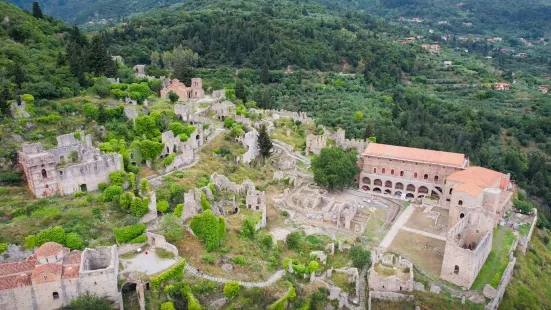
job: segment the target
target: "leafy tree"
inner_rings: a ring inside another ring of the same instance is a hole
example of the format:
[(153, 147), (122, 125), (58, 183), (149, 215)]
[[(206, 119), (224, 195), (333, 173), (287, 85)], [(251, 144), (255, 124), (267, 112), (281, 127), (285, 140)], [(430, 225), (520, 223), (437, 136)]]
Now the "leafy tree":
[(223, 293), (226, 298), (233, 299), (237, 296), (240, 290), (240, 286), (237, 282), (233, 281), (230, 281), (225, 284), (223, 289)]
[(150, 93), (149, 85), (147, 83), (143, 82), (141, 83), (133, 83), (129, 85), (129, 91), (130, 97), (134, 100), (136, 100), (138, 104), (143, 104), (143, 103)]
[(119, 203), (121, 209), (129, 211), (132, 204), (132, 202), (135, 196), (132, 192), (126, 192), (121, 195), (120, 194)]
[(359, 269), (361, 269), (365, 267), (369, 267), (371, 264), (371, 253), (367, 250), (360, 246), (353, 246), (350, 250), (350, 257), (352, 261), (353, 266)]
[(261, 82), (264, 84), (269, 84), (270, 82), (270, 74), (268, 66), (266, 63), (264, 63), (261, 68), (260, 77)]
[(170, 102), (174, 104), (175, 103), (179, 100), (179, 97), (175, 92), (171, 91), (168, 93), (168, 97), (170, 101)]
[(195, 71), (191, 66), (187, 64), (183, 61), (176, 61), (174, 64), (174, 72), (173, 76), (182, 82), (187, 85), (191, 85), (191, 80), (195, 75)]
[(160, 226), (160, 230), (165, 237), (166, 237), (168, 241), (172, 243), (176, 243), (182, 239), (184, 234), (184, 229), (181, 223), (180, 217), (172, 214), (165, 214), (161, 222)]
[(148, 140), (144, 140), (139, 142), (140, 150), (143, 159), (148, 160), (153, 160), (160, 156), (162, 152), (163, 144), (159, 142)]
[(115, 64), (109, 55), (101, 37), (97, 35), (92, 38), (89, 48), (87, 52), (88, 56), (88, 68), (90, 72), (97, 76), (103, 75), (112, 76), (115, 74)]
[(321, 150), (320, 155), (315, 157), (312, 161), (312, 168), (314, 176), (314, 181), (319, 185), (326, 187), (331, 190), (338, 189), (342, 189), (348, 187), (354, 183), (354, 177), (360, 173), (360, 169), (357, 165), (357, 160), (355, 154), (351, 153), (345, 153), (341, 148), (325, 148)]
[(39, 1), (34, 1), (32, 7), (32, 12), (34, 17), (39, 19), (43, 19), (44, 17), (43, 13), (38, 2)]
[(118, 200), (123, 191), (121, 186), (117, 185), (112, 185), (107, 188), (106, 189), (103, 194), (106, 201), (112, 201), (115, 199), (117, 199)]
[(112, 304), (107, 297), (101, 297), (91, 294), (88, 292), (82, 295), (81, 295), (76, 298), (72, 299), (70, 305), (63, 309), (70, 310), (108, 310), (112, 309)]
[(354, 118), (359, 121), (363, 120), (364, 116), (363, 112), (361, 111), (357, 111), (356, 113), (355, 111)]
[(148, 211), (148, 199), (143, 199), (139, 197), (133, 197), (130, 208), (131, 214), (132, 214), (138, 217), (143, 217)]
[(235, 86), (235, 96), (239, 99), (241, 99), (244, 103), (246, 100), (245, 86), (243, 80), (239, 79), (238, 79)]
[(109, 82), (106, 77), (99, 77), (95, 82), (93, 87), (93, 91), (99, 96), (103, 98), (108, 96), (111, 95), (111, 86)]
[(83, 249), (83, 240), (81, 236), (76, 233), (72, 232), (74, 233), (70, 233), (66, 234), (65, 239), (65, 243), (64, 243), (68, 248), (73, 249), (79, 250)]
[(176, 310), (176, 308), (174, 306), (173, 302), (169, 301), (162, 303), (161, 306), (161, 310)]
[(260, 155), (264, 158), (270, 157), (272, 155), (272, 151), (273, 145), (268, 133), (265, 125), (263, 124), (262, 124), (259, 129), (258, 142), (258, 146), (260, 151)]
[(225, 235), (225, 223), (223, 217), (217, 218), (211, 210), (206, 210), (201, 214), (194, 216), (190, 225), (191, 228), (198, 239), (204, 242), (207, 251), (211, 251), (219, 246), (220, 246), (221, 242)]
[(301, 247), (303, 235), (302, 236), (301, 232), (294, 232), (289, 234), (288, 234), (286, 238), (286, 244), (289, 249), (291, 249), (299, 251)]
[(229, 117), (224, 119), (224, 127), (227, 128), (232, 128), (235, 122), (233, 118), (229, 118)]

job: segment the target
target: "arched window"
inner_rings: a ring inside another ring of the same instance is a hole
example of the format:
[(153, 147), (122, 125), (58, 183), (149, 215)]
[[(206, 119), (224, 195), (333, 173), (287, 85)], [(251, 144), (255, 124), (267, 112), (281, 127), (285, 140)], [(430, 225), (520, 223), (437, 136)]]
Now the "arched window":
[(428, 174), (425, 174), (424, 177), (425, 180), (429, 179), (428, 178)]
[(461, 213), (460, 216), (461, 219), (464, 218), (465, 214), (464, 216), (464, 213)]
[(463, 205), (463, 201), (461, 200), (459, 200), (458, 203), (459, 206), (462, 206)]
[(404, 175), (404, 171), (400, 171), (400, 176), (403, 177)]
[(386, 173), (386, 169), (384, 168), (382, 168), (382, 173), (385, 174)]
[(373, 173), (377, 173), (377, 169), (375, 167), (373, 170)]
[(449, 193), (451, 196), (453, 189), (453, 188), (450, 188)]
[(391, 170), (391, 175), (394, 175), (394, 169)]
[(43, 178), (47, 178), (47, 176), (48, 178), (47, 173), (45, 169), (42, 169), (41, 173)]
[(415, 172), (413, 177), (416, 178), (417, 178), (418, 175), (417, 172)]
[(458, 274), (459, 272), (459, 266), (457, 265), (455, 265), (454, 270), (454, 274)]
[(439, 178), (438, 176), (434, 176), (434, 181), (437, 182), (438, 182)]

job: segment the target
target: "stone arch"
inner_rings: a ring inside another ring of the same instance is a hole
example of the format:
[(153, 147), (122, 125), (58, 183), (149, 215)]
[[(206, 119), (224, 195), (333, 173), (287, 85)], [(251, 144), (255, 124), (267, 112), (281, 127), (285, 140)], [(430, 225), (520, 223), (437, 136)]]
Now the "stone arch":
[(463, 201), (461, 200), (459, 200), (458, 203), (459, 206), (462, 206), (463, 205)]
[(376, 186), (382, 186), (382, 181), (379, 179), (375, 179), (373, 184)]
[(424, 180), (427, 180), (429, 178), (428, 174), (424, 174), (424, 178), (423, 176)]
[(196, 135), (196, 140), (199, 140), (200, 139), (200, 135)]
[(415, 172), (413, 177), (416, 178), (417, 178), (418, 175), (417, 172)]
[(382, 168), (382, 174), (385, 174), (386, 172), (386, 168)]
[(435, 175), (434, 178), (434, 182), (438, 182), (439, 180), (439, 176)]
[(407, 193), (405, 197), (407, 199), (413, 199), (414, 198), (414, 194), (410, 193)]
[(454, 274), (458, 274), (460, 269), (458, 265), (455, 265), (454, 268)]
[(373, 168), (373, 173), (377, 173), (377, 168)]
[(394, 196), (400, 198), (402, 196), (402, 192), (400, 191), (396, 191), (394, 194)]
[(404, 187), (403, 183), (399, 182), (398, 181), (395, 185), (395, 189), (399, 190), (403, 190), (404, 188)]
[(435, 189), (441, 193), (443, 193), (443, 192), (442, 188), (438, 187), (435, 187)]
[(391, 190), (390, 189), (386, 189), (384, 192), (384, 194), (388, 194), (388, 195), (392, 194)]
[(370, 190), (369, 186), (365, 186), (365, 185), (361, 188), (365, 191), (369, 191)]
[(386, 181), (385, 183), (385, 187), (388, 188), (392, 188), (393, 186), (392, 187), (392, 182), (390, 181)]
[(439, 194), (435, 191), (433, 191), (435, 190), (431, 191), (431, 195), (429, 195), (435, 197), (440, 198)]
[(41, 172), (42, 178), (47, 178), (48, 177), (47, 174), (46, 170), (44, 169), (43, 168)]
[(395, 172), (394, 169), (391, 169), (391, 175), (394, 175)]
[(427, 187), (425, 186), (420, 186), (418, 190), (419, 193), (424, 194), (428, 194), (429, 192)]
[(373, 191), (375, 193), (381, 193), (382, 192), (380, 188), (374, 188)]
[(403, 177), (404, 175), (404, 171), (400, 171), (400, 176)]
[(416, 189), (414, 185), (413, 184), (409, 184), (408, 186), (407, 184), (406, 190), (409, 191), (415, 192)]
[(465, 214), (464, 213), (460, 213), (460, 219), (464, 218)]
[(81, 184), (80, 187), (81, 191), (83, 192), (87, 192), (87, 185), (85, 184)]
[(367, 184), (371, 184), (371, 182), (369, 178), (367, 177), (363, 177), (362, 179), (362, 183)]

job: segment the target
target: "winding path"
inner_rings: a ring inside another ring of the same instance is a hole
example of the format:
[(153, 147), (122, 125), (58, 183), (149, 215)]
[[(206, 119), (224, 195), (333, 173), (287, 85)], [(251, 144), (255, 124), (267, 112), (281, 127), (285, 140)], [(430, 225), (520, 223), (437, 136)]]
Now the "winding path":
[(235, 281), (241, 286), (249, 288), (256, 287), (262, 288), (267, 287), (272, 285), (281, 279), (285, 273), (285, 270), (280, 270), (273, 274), (267, 281), (263, 282), (249, 282), (237, 281), (229, 279), (216, 277), (211, 276), (203, 273), (199, 273), (196, 268), (187, 263), (185, 265), (185, 271), (189, 274), (193, 276), (200, 277), (204, 279), (219, 283), (226, 283), (231, 281)]

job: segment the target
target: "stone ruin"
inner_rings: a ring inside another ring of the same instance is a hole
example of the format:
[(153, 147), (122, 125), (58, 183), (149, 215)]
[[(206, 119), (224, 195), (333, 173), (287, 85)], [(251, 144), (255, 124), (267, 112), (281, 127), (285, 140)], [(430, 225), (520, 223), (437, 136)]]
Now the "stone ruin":
[(138, 64), (133, 67), (133, 72), (135, 77), (138, 78), (143, 78), (147, 76), (146, 71), (145, 72), (146, 65), (144, 65)]
[(211, 106), (210, 106), (209, 110), (215, 113), (215, 117), (220, 121), (224, 121), (226, 117), (234, 117), (235, 115), (235, 104), (229, 101), (224, 101), (220, 103), (216, 103)]
[(262, 212), (262, 216), (261, 220), (256, 224), (255, 229), (258, 230), (265, 227), (267, 222), (266, 219), (266, 199), (264, 191), (259, 191), (255, 189), (248, 189), (246, 196), (246, 205), (248, 209)]
[(356, 233), (363, 233), (365, 230), (365, 220), (359, 215), (358, 205), (336, 201), (335, 198), (329, 195), (323, 190), (312, 185), (306, 185), (299, 188), (290, 194), (286, 195), (285, 201), (285, 205), (297, 211), (308, 219), (329, 224), (337, 228), (352, 230)]
[(216, 99), (220, 99), (225, 98), (225, 89), (222, 89), (218, 90), (214, 90), (212, 93), (212, 97)]
[(115, 55), (117, 56), (111, 56), (112, 61), (117, 62), (119, 62), (124, 65), (124, 60), (122, 56)]
[(327, 141), (327, 137), (324, 133), (324, 135), (318, 135), (308, 134), (306, 141), (306, 154), (307, 156), (311, 153), (318, 155), (320, 154), (322, 149), (326, 147)]
[(200, 149), (204, 144), (203, 128), (201, 124), (196, 124), (194, 132), (190, 136), (187, 141), (181, 141), (179, 137), (174, 135), (174, 133), (170, 130), (162, 133), (161, 138), (162, 138), (163, 148), (160, 158), (165, 158), (173, 154), (177, 154), (171, 164), (165, 167), (165, 172), (172, 171), (192, 163)]
[(26, 103), (19, 96), (16, 101), (12, 103), (10, 107), (11, 113), (12, 116), (17, 119), (20, 118), (29, 118), (30, 114), (26, 111)]
[(243, 146), (247, 149), (246, 153), (242, 155), (241, 161), (246, 164), (251, 162), (255, 160), (260, 154), (260, 151), (258, 145), (258, 132), (254, 129), (252, 129), (252, 130), (244, 134), (245, 135), (241, 138)]
[(124, 114), (127, 119), (132, 120), (133, 120), (138, 117), (138, 111), (136, 106), (134, 105), (124, 106)]
[(100, 183), (109, 183), (109, 173), (122, 169), (123, 165), (122, 155), (116, 153), (104, 154), (98, 149), (93, 147), (91, 141), (91, 135), (85, 135), (81, 132), (57, 136), (57, 147), (46, 151), (40, 143), (22, 144), (22, 151), (18, 152), (19, 163), (24, 172), (29, 188), (38, 199), (55, 195), (69, 195), (81, 191), (96, 191)]
[(358, 154), (362, 153), (366, 149), (367, 145), (367, 141), (363, 140), (351, 139), (345, 139), (345, 130), (340, 128), (335, 132), (331, 132), (325, 129), (325, 132), (329, 132), (329, 138), (335, 141), (336, 145), (337, 146), (345, 150), (354, 149), (358, 152)]
[(189, 122), (192, 124), (213, 124), (213, 121), (209, 118), (205, 116), (207, 111), (206, 110), (198, 112), (195, 112), (196, 103), (192, 102), (188, 102), (187, 104), (174, 104), (174, 112), (180, 120)]
[(376, 248), (372, 252), (373, 263), (369, 270), (369, 289), (374, 291), (395, 292), (409, 292), (413, 291), (414, 287), (413, 265), (411, 261), (391, 253), (384, 253), (384, 249)]
[(258, 112), (264, 114), (262, 115), (266, 115), (270, 114), (271, 115), (273, 120), (278, 120), (281, 118), (289, 118), (296, 122), (298, 121), (304, 124), (313, 124), (314, 120), (305, 113), (307, 112), (295, 112), (283, 110), (257, 110)]

